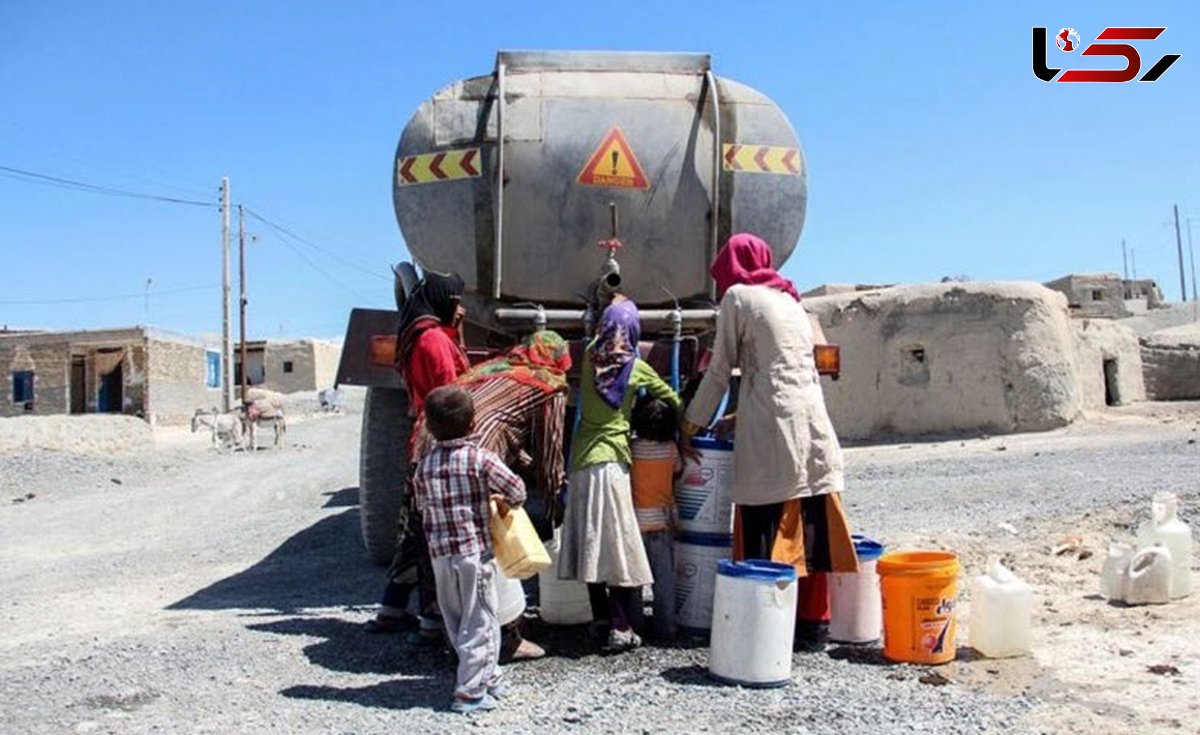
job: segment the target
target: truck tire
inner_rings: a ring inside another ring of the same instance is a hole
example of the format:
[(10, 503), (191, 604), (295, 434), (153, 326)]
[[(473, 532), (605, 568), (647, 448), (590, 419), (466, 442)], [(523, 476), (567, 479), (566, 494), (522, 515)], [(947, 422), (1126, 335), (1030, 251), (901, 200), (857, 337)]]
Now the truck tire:
[(409, 401), (406, 390), (383, 387), (369, 387), (365, 395), (360, 445), (359, 507), (362, 539), (368, 556), (373, 563), (384, 566), (390, 563), (395, 551), (399, 520), (408, 474), (407, 454), (411, 424), (408, 414)]

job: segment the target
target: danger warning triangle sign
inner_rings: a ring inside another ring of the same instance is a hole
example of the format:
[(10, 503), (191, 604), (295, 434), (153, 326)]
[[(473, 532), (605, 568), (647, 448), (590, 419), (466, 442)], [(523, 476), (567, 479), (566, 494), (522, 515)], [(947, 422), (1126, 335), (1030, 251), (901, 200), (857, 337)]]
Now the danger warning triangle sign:
[(577, 179), (578, 183), (590, 186), (617, 188), (649, 189), (649, 182), (620, 128), (614, 127), (609, 131), (583, 168)]

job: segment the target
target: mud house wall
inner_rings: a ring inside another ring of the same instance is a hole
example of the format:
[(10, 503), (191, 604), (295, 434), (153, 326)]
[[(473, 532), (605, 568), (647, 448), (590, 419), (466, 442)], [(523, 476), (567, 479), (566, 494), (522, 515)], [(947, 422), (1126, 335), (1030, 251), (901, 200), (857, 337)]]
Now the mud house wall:
[(829, 341), (841, 345), (843, 374), (839, 381), (823, 381), (828, 408), (840, 435), (853, 439), (893, 434), (917, 434), (973, 431), (1008, 432), (1049, 429), (1069, 423), (1079, 415), (1080, 403), (1073, 361), (1073, 339), (1065, 298), (1035, 283), (971, 283), (895, 287), (879, 291), (804, 300), (805, 306), (819, 317)]
[(1087, 318), (1118, 318), (1129, 315), (1125, 305), (1123, 281), (1114, 274), (1097, 274), (1095, 275), (1071, 275), (1046, 283), (1046, 287), (1058, 291), (1066, 296), (1072, 315)]
[[(49, 415), (66, 413), (70, 402), (69, 383), (69, 348), (66, 340), (46, 341), (44, 334), (40, 340), (34, 337), (8, 338), (0, 342), (0, 364), (3, 392), (0, 396), (0, 416)], [(24, 403), (13, 403), (13, 371), (34, 370), (33, 411), (26, 411)]]
[(169, 340), (149, 339), (147, 343), (148, 361), (148, 397), (146, 419), (155, 424), (179, 425), (189, 422), (197, 408), (209, 408), (221, 405), (221, 388), (207, 388), (206, 383), (206, 348), (201, 345)]
[[(313, 344), (309, 339), (284, 342), (267, 342), (265, 353), (266, 377), (264, 387), (282, 393), (289, 393), (316, 389), (315, 366)], [(290, 362), (290, 372), (285, 370)]]
[(319, 389), (332, 386), (336, 378), (337, 369), (341, 354), (341, 344), (325, 341), (317, 340), (313, 342), (314, 366), (314, 388)]
[(1086, 409), (1102, 408), (1108, 405), (1122, 405), (1146, 400), (1146, 396), (1141, 353), (1137, 335), (1130, 328), (1106, 320), (1080, 319), (1074, 321), (1075, 343), (1075, 360), (1082, 407)]
[(1179, 327), (1162, 330), (1146, 336), (1141, 342), (1141, 352), (1147, 397), (1153, 400), (1191, 400), (1200, 399), (1200, 325), (1184, 325)]

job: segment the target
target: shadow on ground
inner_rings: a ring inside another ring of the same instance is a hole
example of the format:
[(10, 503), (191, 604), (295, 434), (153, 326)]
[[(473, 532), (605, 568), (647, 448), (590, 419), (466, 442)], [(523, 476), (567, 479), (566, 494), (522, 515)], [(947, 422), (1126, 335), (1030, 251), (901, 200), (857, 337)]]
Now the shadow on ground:
[[(384, 583), (384, 573), (367, 561), (359, 541), (360, 535), (358, 510), (354, 509), (323, 519), (294, 535), (263, 559), (245, 570), (215, 583), (169, 606), (168, 610), (214, 610), (237, 609), (269, 610), (284, 614), (294, 614), (310, 608), (367, 606), (377, 603)], [(348, 491), (341, 490), (334, 497)]]
[(359, 503), (359, 488), (355, 486), (324, 494), (327, 500), (323, 508), (358, 507)]
[(422, 709), (445, 709), (453, 694), (453, 677), (434, 682), (427, 680), (397, 680), (361, 687), (339, 687), (323, 685), (299, 685), (286, 688), (280, 691), (281, 695), (287, 698), (351, 703), (366, 707), (399, 710)]
[(304, 647), (303, 652), (311, 664), (330, 671), (346, 673), (447, 679), (452, 681), (454, 672), (454, 660), (449, 650), (441, 645), (431, 647), (410, 643), (405, 633), (382, 635), (369, 633), (361, 623), (333, 617), (299, 617), (247, 625), (249, 630), (280, 635), (297, 635), (321, 640)]

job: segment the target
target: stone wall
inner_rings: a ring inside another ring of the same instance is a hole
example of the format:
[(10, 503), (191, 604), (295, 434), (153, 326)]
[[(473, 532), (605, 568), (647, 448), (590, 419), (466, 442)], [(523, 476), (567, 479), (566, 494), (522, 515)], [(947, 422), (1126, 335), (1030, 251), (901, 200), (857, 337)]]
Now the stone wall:
[(804, 306), (819, 317), (828, 341), (841, 345), (842, 375), (838, 381), (823, 380), (828, 409), (840, 436), (855, 439), (887, 435), (985, 431), (995, 433), (1044, 430), (1064, 425), (1079, 417), (1081, 402), (1074, 361), (1074, 340), (1065, 297), (1035, 283), (983, 283), (971, 282), (898, 287), (877, 291), (807, 299)]
[(1109, 320), (1079, 319), (1074, 321), (1075, 335), (1075, 363), (1082, 407), (1086, 409), (1102, 408), (1108, 405), (1122, 405), (1146, 400), (1146, 390), (1143, 378), (1142, 358), (1137, 335), (1129, 328)]
[(1153, 400), (1189, 400), (1200, 399), (1200, 324), (1193, 323), (1152, 333), (1141, 339), (1141, 352), (1147, 396)]
[[(3, 392), (0, 396), (0, 416), (41, 415), (63, 414), (68, 411), (70, 399), (69, 386), (69, 344), (61, 339), (46, 339), (45, 335), (39, 340), (31, 336), (22, 335), (0, 339), (0, 364)], [(34, 388), (32, 410), (27, 410), (25, 404), (13, 402), (13, 371), (34, 371)]]
[(149, 355), (147, 374), (149, 390), (146, 417), (152, 424), (180, 425), (189, 422), (196, 409), (202, 408), (221, 407), (221, 388), (207, 388), (206, 383), (206, 348), (200, 344), (153, 338), (146, 341)]

